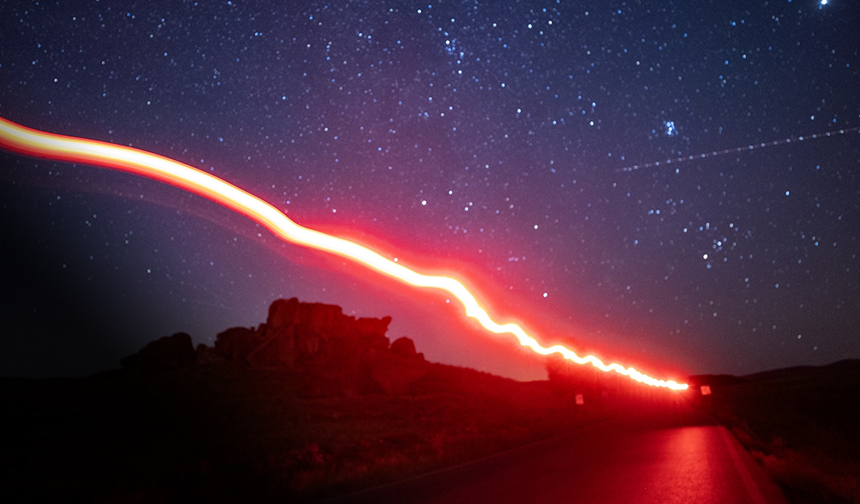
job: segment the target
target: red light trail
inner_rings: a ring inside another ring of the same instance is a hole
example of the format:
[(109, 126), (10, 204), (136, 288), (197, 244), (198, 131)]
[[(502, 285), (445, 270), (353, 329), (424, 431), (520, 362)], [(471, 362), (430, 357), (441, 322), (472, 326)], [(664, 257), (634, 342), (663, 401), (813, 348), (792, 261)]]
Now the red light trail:
[(461, 301), (467, 316), (475, 319), (487, 330), (496, 334), (508, 333), (516, 337), (520, 344), (542, 355), (558, 353), (567, 359), (580, 364), (588, 363), (605, 372), (613, 371), (647, 385), (685, 391), (689, 386), (670, 380), (659, 380), (642, 373), (633, 368), (614, 363), (607, 365), (592, 355), (581, 357), (561, 344), (545, 348), (515, 323), (499, 324), (492, 320), (473, 295), (456, 279), (444, 276), (424, 275), (392, 261), (361, 245), (301, 226), (272, 205), (226, 181), (183, 163), (158, 155), (137, 149), (104, 142), (48, 133), (25, 127), (0, 117), (0, 146), (20, 154), (66, 162), (78, 162), (128, 172), (175, 186), (216, 202), (253, 220), (284, 241), (323, 251), (343, 257), (412, 286), (446, 291)]

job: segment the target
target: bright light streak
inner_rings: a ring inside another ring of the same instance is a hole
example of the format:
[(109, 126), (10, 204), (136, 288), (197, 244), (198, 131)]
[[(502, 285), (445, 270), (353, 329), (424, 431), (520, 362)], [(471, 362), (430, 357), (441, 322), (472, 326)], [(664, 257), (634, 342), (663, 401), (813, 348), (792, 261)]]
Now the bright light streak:
[(67, 162), (79, 162), (127, 172), (161, 181), (214, 201), (255, 221), (283, 240), (338, 255), (413, 286), (447, 291), (461, 302), (468, 317), (474, 318), (487, 330), (496, 334), (508, 333), (516, 337), (521, 345), (543, 355), (558, 353), (567, 359), (580, 364), (588, 363), (605, 372), (613, 371), (644, 384), (676, 390), (685, 390), (689, 386), (672, 381), (659, 380), (644, 374), (631, 367), (626, 368), (616, 363), (607, 365), (592, 355), (582, 357), (561, 345), (543, 347), (519, 326), (513, 323), (499, 324), (492, 320), (473, 295), (458, 281), (450, 277), (421, 274), (392, 261), (361, 245), (301, 226), (290, 219), (282, 212), (263, 200), (215, 176), (174, 160), (142, 150), (91, 140), (43, 132), (22, 126), (0, 117), (0, 146), (21, 154)]
[[(703, 159), (731, 154), (738, 154), (764, 148), (786, 145), (795, 142), (801, 142), (809, 140), (821, 139), (856, 132), (860, 132), (860, 127), (855, 127), (846, 129), (833, 130), (825, 132), (801, 136), (794, 136), (775, 141), (752, 144), (742, 147), (738, 147), (716, 151), (702, 153), (694, 155), (689, 155), (658, 161), (623, 167), (615, 172), (629, 172), (664, 165), (674, 165), (690, 161)], [(664, 120), (664, 123), (667, 127), (667, 134), (669, 134), (668, 124)], [(674, 122), (672, 126), (674, 129)]]

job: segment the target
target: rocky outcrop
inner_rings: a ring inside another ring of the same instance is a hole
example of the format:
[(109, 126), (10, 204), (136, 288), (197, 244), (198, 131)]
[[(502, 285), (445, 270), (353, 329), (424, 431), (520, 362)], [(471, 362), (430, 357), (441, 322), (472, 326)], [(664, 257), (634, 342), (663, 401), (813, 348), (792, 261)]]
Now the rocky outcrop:
[(228, 329), (217, 335), (214, 347), (215, 352), (221, 355), (228, 360), (238, 361), (244, 359), (259, 346), (262, 341), (262, 335), (260, 331), (255, 331), (251, 329), (243, 327), (234, 327)]
[(391, 318), (359, 318), (344, 315), (340, 306), (317, 303), (300, 303), (297, 298), (275, 300), (270, 307), (266, 321), (256, 328), (234, 327), (218, 334), (213, 348), (201, 344), (194, 352), (189, 335), (179, 334), (153, 342), (138, 353), (123, 360), (124, 366), (152, 373), (189, 365), (206, 366), (226, 362), (238, 363), (254, 368), (280, 368), (289, 370), (303, 377), (302, 394), (312, 397), (324, 397), (336, 395), (356, 395), (373, 393), (406, 394), (414, 382), (427, 373), (423, 354), (417, 353), (413, 341), (403, 336), (390, 344), (386, 334)]
[(329, 352), (333, 339), (359, 340), (362, 348), (388, 350), (388, 339), (384, 336), (392, 318), (357, 318), (344, 315), (340, 306), (317, 303), (300, 303), (297, 298), (275, 300), (270, 306), (267, 321), (256, 329), (234, 328), (219, 334), (215, 344), (216, 349), (231, 360), (246, 360), (253, 366), (291, 366), (314, 358), (319, 354)]
[(361, 336), (366, 335), (384, 335), (391, 321), (391, 317), (385, 317), (380, 319), (372, 318), (357, 318), (343, 315), (341, 306), (318, 303), (302, 303), (296, 298), (277, 300), (270, 305), (268, 317), (266, 324), (271, 329), (290, 325), (308, 327), (323, 335), (340, 334), (349, 333)]
[(424, 361), (424, 357), (423, 353), (417, 353), (415, 347), (414, 343), (410, 338), (402, 337), (392, 342), (390, 349), (392, 354), (407, 360), (417, 360)]
[(253, 367), (292, 366), (296, 360), (296, 339), (297, 326), (287, 325), (274, 328), (263, 326), (256, 332), (261, 335), (260, 339), (254, 343), (258, 345), (242, 358)]

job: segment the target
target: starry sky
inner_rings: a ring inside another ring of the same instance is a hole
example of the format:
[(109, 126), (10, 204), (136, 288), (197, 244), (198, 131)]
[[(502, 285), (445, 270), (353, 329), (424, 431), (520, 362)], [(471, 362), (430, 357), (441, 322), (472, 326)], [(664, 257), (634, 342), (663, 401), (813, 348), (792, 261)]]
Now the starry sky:
[[(701, 373), (742, 374), (794, 365), (818, 365), (860, 356), (860, 224), (860, 138), (856, 131), (811, 139), (812, 134), (860, 127), (860, 5), (844, 0), (599, 2), (524, 1), (156, 2), (61, 1), (5, 2), (0, 7), (0, 115), (31, 127), (146, 149), (208, 171), (266, 199), (301, 224), (363, 243), (420, 271), (453, 274), (475, 289), (497, 320), (520, 322), (545, 342), (567, 340), (583, 350), (669, 378)], [(520, 379), (545, 378), (543, 363), (513, 342), (481, 332), (442, 294), (416, 291), (333, 257), (280, 242), (250, 220), (170, 186), (108, 170), (0, 153), (0, 211), (3, 295), (0, 376), (77, 376), (118, 367), (118, 360), (156, 338), (183, 330), (203, 344), (228, 327), (261, 323), (270, 302), (279, 297), (340, 304), (346, 314), (393, 317), (389, 337), (409, 336), (431, 361), (462, 365)], [(691, 155), (695, 160), (650, 166), (652, 162)], [(701, 158), (700, 154), (739, 148), (744, 150)]]

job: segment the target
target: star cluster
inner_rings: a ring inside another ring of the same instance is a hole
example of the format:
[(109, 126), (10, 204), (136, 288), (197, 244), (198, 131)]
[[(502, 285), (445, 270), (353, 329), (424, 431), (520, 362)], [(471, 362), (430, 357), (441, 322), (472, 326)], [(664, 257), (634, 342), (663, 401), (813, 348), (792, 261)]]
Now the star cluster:
[[(33, 127), (151, 150), (211, 172), (267, 199), (300, 223), (367, 243), (411, 266), (454, 272), (480, 288), (502, 318), (519, 319), (551, 339), (571, 335), (586, 348), (696, 372), (743, 373), (798, 364), (821, 364), (860, 355), (858, 275), (859, 136), (848, 134), (628, 171), (628, 166), (860, 126), (860, 45), (854, 33), (860, 10), (850, 3), (617, 2), (588, 6), (549, 1), (451, 2), (231, 2), (150, 2), (123, 9), (105, 2), (21, 2), (0, 6), (0, 115)], [(347, 312), (367, 316), (395, 315), (391, 336), (410, 335), (429, 358), (523, 378), (543, 377), (542, 362), (511, 351), (508, 343), (475, 338), (441, 299), (417, 297), (339, 262), (282, 244), (245, 220), (171, 188), (94, 168), (44, 162), (3, 153), (2, 204), (6, 262), (24, 265), (6, 279), (19, 293), (6, 306), (20, 358), (4, 356), (6, 373), (86, 373), (136, 349), (149, 339), (184, 329), (202, 343), (230, 325), (260, 323), (268, 303), (280, 296), (341, 304)], [(89, 351), (56, 358), (47, 370), (34, 364), (40, 347), (79, 348), (65, 333), (87, 340)]]

